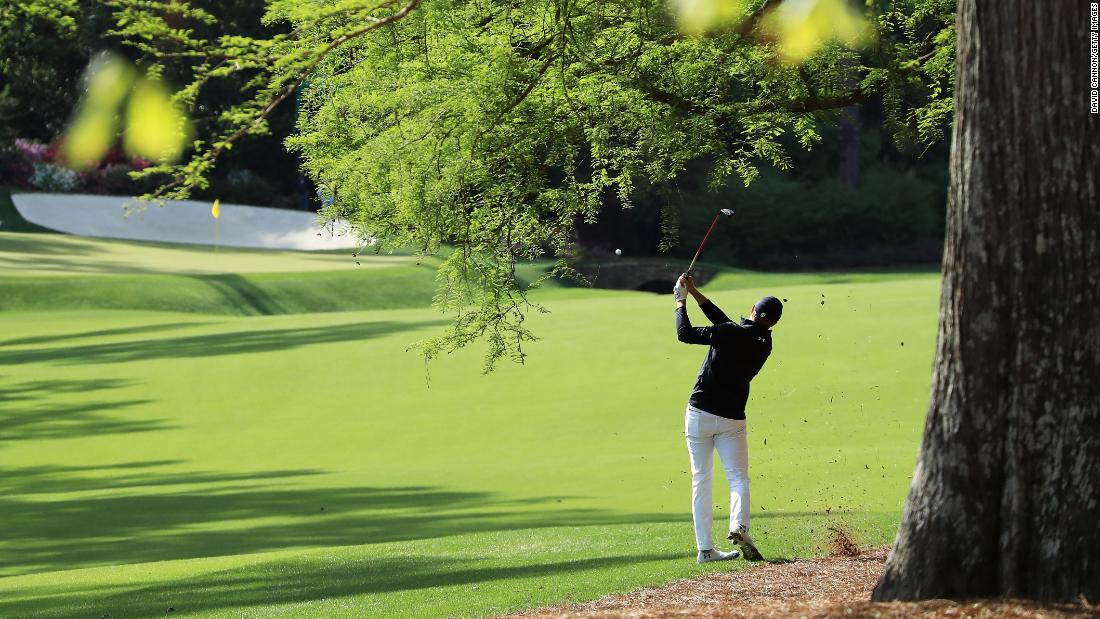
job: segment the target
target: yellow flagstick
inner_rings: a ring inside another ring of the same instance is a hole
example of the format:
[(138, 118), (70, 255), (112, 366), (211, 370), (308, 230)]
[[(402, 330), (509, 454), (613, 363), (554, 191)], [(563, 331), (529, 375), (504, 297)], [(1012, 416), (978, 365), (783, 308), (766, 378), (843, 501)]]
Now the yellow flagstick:
[(215, 220), (215, 251), (218, 252), (219, 248), (220, 226), (220, 199), (215, 199), (212, 206), (211, 213)]

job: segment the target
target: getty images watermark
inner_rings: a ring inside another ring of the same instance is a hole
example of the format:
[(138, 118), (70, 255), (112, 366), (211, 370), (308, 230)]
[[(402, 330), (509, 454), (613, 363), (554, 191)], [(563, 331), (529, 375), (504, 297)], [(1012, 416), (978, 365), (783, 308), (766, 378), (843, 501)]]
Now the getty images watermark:
[(1100, 113), (1100, 2), (1090, 2), (1090, 113), (1095, 114)]

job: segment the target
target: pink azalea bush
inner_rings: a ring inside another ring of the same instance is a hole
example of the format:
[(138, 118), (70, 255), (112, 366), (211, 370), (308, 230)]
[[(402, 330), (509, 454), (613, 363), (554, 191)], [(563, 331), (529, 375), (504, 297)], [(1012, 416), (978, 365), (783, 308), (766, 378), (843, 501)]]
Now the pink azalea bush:
[(118, 146), (111, 149), (95, 168), (78, 172), (67, 168), (60, 153), (60, 143), (56, 141), (46, 144), (23, 138), (18, 138), (7, 144), (0, 144), (0, 186), (7, 187), (65, 193), (72, 192), (119, 195), (143, 193), (151, 188), (151, 181), (138, 181), (130, 177), (130, 173), (148, 168), (151, 164), (149, 160), (128, 157)]

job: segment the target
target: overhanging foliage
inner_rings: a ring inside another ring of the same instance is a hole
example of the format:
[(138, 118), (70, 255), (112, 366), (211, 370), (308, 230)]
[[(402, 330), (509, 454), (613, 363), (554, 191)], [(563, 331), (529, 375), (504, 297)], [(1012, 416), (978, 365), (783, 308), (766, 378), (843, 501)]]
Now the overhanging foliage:
[(763, 25), (782, 1), (750, 2), (741, 21), (688, 37), (679, 29), (664, 2), (653, 0), (532, 0), (508, 2), (441, 0), (304, 2), (272, 0), (265, 21), (286, 26), (283, 33), (262, 38), (225, 34), (216, 40), (199, 39), (186, 25), (214, 19), (193, 2), (151, 6), (139, 0), (113, 0), (121, 36), (146, 54), (152, 65), (189, 63), (190, 82), (177, 97), (191, 105), (209, 82), (241, 73), (251, 76), (239, 100), (219, 110), (218, 132), (195, 143), (192, 157), (180, 165), (154, 167), (148, 173), (169, 172), (175, 179), (149, 198), (181, 198), (203, 184), (219, 155), (244, 136), (265, 132), (265, 119), (274, 107), (296, 95), (300, 105), (297, 134), (287, 140), (327, 199), (324, 218), (347, 218), (361, 235), (381, 240), (378, 247), (411, 245), (428, 254), (453, 245), (439, 272), (438, 307), (457, 316), (448, 332), (419, 344), (427, 358), (480, 339), (487, 340), (486, 370), (504, 356), (523, 361), (523, 343), (535, 337), (523, 324), (531, 309), (514, 269), (518, 260), (550, 255), (560, 260), (556, 274), (568, 274), (576, 222), (594, 220), (606, 203), (629, 205), (636, 183), (660, 184), (674, 179), (691, 160), (711, 160), (715, 184), (732, 175), (749, 184), (761, 165), (787, 168), (791, 143), (808, 149), (820, 140), (817, 129), (843, 107), (881, 96), (897, 139), (920, 144), (938, 141), (950, 119), (954, 34), (952, 1), (939, 0), (872, 1), (868, 9), (875, 36), (862, 51), (827, 43), (799, 65), (784, 61), (774, 36)]

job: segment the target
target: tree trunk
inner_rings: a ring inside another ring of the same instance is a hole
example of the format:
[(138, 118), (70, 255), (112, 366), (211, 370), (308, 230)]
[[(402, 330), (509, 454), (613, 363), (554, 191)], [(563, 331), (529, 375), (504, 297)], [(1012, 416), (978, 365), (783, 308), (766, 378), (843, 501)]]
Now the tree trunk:
[(859, 186), (861, 181), (861, 109), (859, 105), (852, 105), (841, 110), (839, 127), (840, 145), (840, 163), (838, 169), (839, 177), (842, 183), (854, 188)]
[(917, 467), (894, 548), (874, 595), (875, 600), (982, 597), (1006, 595), (1048, 600), (1100, 602), (1100, 188), (1100, 121), (1089, 112), (1089, 7), (1087, 2), (1016, 0), (959, 0), (955, 116), (938, 343), (930, 405)]

